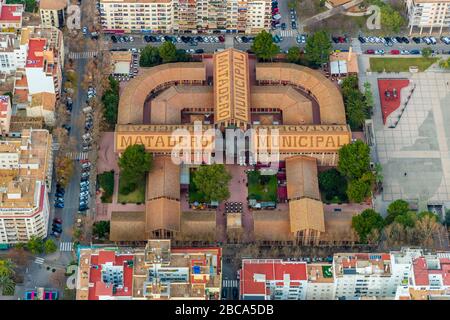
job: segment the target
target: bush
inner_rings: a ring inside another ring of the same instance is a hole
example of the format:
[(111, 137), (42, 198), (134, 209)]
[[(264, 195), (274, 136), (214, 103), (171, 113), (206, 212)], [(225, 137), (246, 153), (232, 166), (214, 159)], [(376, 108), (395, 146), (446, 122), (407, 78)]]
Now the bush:
[(114, 190), (114, 172), (113, 170), (109, 172), (105, 172), (99, 175), (99, 182), (100, 186), (103, 190), (104, 191), (101, 197), (102, 202), (106, 203), (110, 203), (111, 202), (111, 198), (113, 194)]
[(105, 120), (111, 125), (115, 125), (117, 122), (117, 117), (119, 101), (119, 85), (118, 81), (111, 77), (109, 77), (110, 89), (106, 90), (102, 98), (102, 102), (104, 106), (104, 112)]

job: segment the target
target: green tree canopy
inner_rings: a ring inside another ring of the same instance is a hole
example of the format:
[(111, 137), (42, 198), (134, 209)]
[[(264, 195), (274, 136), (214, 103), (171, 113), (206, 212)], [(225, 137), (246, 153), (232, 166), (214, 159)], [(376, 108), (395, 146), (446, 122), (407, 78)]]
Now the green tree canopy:
[(347, 188), (347, 195), (349, 199), (353, 202), (359, 203), (362, 202), (369, 196), (372, 189), (371, 185), (370, 180), (365, 179), (364, 176), (362, 178), (350, 181)]
[(363, 174), (369, 171), (370, 161), (370, 150), (368, 145), (358, 139), (356, 142), (343, 146), (339, 151), (339, 157), (338, 168), (339, 172), (351, 180), (361, 178)]
[(405, 26), (406, 21), (401, 14), (388, 4), (385, 4), (381, 6), (381, 24), (384, 29), (389, 32), (395, 33), (399, 32), (401, 27)]
[(294, 47), (289, 48), (287, 55), (287, 58), (288, 62), (293, 63), (298, 63), (300, 60), (300, 56), (301, 52), (299, 47), (294, 46)]
[(429, 58), (432, 54), (432, 49), (428, 47), (424, 48), (422, 50), (422, 56), (425, 58)]
[(0, 276), (5, 276), (9, 277), (13, 276), (15, 272), (14, 269), (16, 266), (11, 259), (0, 259)]
[(414, 227), (417, 220), (417, 216), (415, 212), (411, 211), (408, 211), (408, 212), (396, 216), (394, 220), (396, 222), (404, 226), (404, 227), (408, 227), (412, 228)]
[(366, 108), (366, 104), (363, 99), (363, 95), (358, 91), (354, 91), (348, 96), (347, 96), (345, 105), (346, 109), (347, 122), (348, 122), (350, 126), (353, 130), (360, 129), (363, 125), (367, 116)]
[(109, 235), (110, 229), (110, 222), (108, 221), (99, 221), (93, 224), (93, 234), (99, 237), (100, 238), (105, 238), (108, 233)]
[(280, 50), (279, 46), (274, 43), (272, 35), (264, 30), (256, 36), (254, 40), (251, 48), (258, 58), (264, 60), (270, 60), (274, 58), (278, 54)]
[(332, 46), (329, 34), (325, 31), (318, 31), (312, 35), (307, 38), (305, 49), (305, 56), (308, 61), (312, 64), (318, 66), (329, 61), (329, 56), (332, 51)]
[(418, 219), (420, 220), (425, 218), (426, 217), (430, 217), (428, 218), (433, 219), (437, 222), (439, 222), (439, 219), (437, 215), (432, 212), (426, 211), (421, 211), (417, 216)]
[(106, 121), (111, 125), (115, 125), (117, 122), (117, 117), (119, 101), (119, 82), (112, 77), (109, 77), (110, 88), (104, 92), (104, 94), (102, 97), (102, 102), (104, 106), (104, 116)]
[(57, 248), (57, 246), (53, 240), (51, 239), (47, 239), (44, 244), (44, 251), (47, 255), (48, 254), (56, 252)]
[(120, 187), (130, 192), (136, 188), (136, 184), (141, 181), (143, 176), (151, 169), (152, 163), (152, 154), (146, 152), (144, 146), (140, 144), (136, 144), (127, 147), (119, 159), (118, 164), (120, 169), (120, 173), (123, 179), (124, 185)]
[(11, 277), (4, 275), (0, 275), (0, 293), (2, 293), (4, 295), (14, 295), (15, 284), (13, 279)]
[(176, 47), (172, 42), (168, 41), (165, 42), (159, 46), (159, 55), (161, 58), (163, 63), (168, 63), (177, 61), (177, 51)]
[(230, 194), (228, 186), (229, 181), (231, 180), (231, 176), (228, 172), (223, 164), (214, 164), (212, 165), (205, 166), (200, 166), (195, 172), (193, 177), (193, 181), (199, 192), (203, 194), (207, 202), (214, 201), (222, 201), (229, 198)]
[(28, 242), (27, 243), (27, 249), (33, 254), (40, 254), (44, 252), (44, 242), (42, 238), (40, 237), (35, 236), (31, 236)]
[(409, 210), (409, 203), (401, 199), (398, 200), (396, 200), (389, 204), (388, 208), (387, 209), (387, 215), (385, 219), (386, 224), (390, 224), (396, 220), (394, 219), (398, 216), (406, 214)]
[(158, 49), (159, 48), (148, 45), (141, 51), (139, 63), (141, 67), (152, 67), (161, 64), (162, 60)]
[(25, 10), (26, 12), (30, 12), (32, 13), (36, 11), (37, 5), (36, 0), (7, 0), (6, 3), (9, 4), (24, 4)]
[(330, 200), (335, 196), (339, 198), (340, 200), (345, 201), (347, 197), (346, 194), (347, 182), (344, 176), (341, 175), (339, 171), (334, 168), (327, 170), (319, 173), (319, 178), (318, 176), (320, 190), (325, 193), (325, 199)]
[(383, 228), (384, 224), (383, 217), (382, 219), (381, 215), (372, 209), (366, 209), (358, 215), (352, 217), (352, 225), (353, 229), (357, 232), (359, 236), (360, 242), (365, 243), (367, 242), (367, 236), (371, 233), (373, 229), (377, 229), (379, 232)]

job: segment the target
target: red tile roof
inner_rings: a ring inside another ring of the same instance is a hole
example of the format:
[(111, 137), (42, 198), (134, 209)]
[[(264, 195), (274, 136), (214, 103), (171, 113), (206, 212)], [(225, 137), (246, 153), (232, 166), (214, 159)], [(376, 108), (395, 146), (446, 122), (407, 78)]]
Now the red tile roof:
[[(292, 287), (298, 283), (292, 283), (292, 281), (307, 281), (307, 270), (305, 262), (288, 262), (277, 259), (273, 260), (243, 260), (243, 265), (240, 274), (240, 291), (242, 295), (269, 294), (266, 291), (266, 281), (283, 281), (285, 275), (289, 275)], [(265, 282), (255, 281), (255, 274), (261, 274), (265, 276)]]
[(446, 258), (439, 258), (440, 265), (440, 269), (428, 269), (425, 257), (421, 257), (413, 260), (413, 267), (415, 283), (418, 286), (429, 286), (429, 275), (438, 274), (442, 275), (443, 286), (450, 286), (450, 259)]
[[(3, 5), (1, 8), (0, 17), (0, 21), (20, 21), (22, 16), (21, 12), (23, 11), (23, 6), (21, 5)], [(15, 12), (19, 13), (21, 14), (15, 14), (17, 13)]]
[(29, 68), (42, 68), (44, 60), (43, 53), (46, 43), (46, 39), (30, 39), (29, 42), (29, 50), (26, 63), (26, 67)]
[[(98, 266), (98, 269), (90, 268), (89, 283), (93, 283), (93, 287), (89, 287), (89, 300), (98, 300), (100, 296), (132, 296), (132, 282), (133, 266), (127, 266), (126, 261), (133, 260), (133, 255), (116, 255), (114, 251), (100, 251), (98, 255), (91, 255), (91, 266)], [(111, 262), (115, 266), (123, 266), (123, 289), (118, 289), (113, 295), (112, 287), (102, 282), (102, 274), (101, 276), (103, 265), (108, 262)]]

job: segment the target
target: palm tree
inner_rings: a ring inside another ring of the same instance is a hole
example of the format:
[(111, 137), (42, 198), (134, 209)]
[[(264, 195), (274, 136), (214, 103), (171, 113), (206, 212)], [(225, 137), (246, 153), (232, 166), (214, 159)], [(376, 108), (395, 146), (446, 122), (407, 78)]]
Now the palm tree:
[(3, 275), (1, 276), (0, 277), (0, 288), (3, 295), (5, 295), (5, 293), (11, 294), (11, 293), (13, 294), (15, 288), (15, 284), (13, 280), (13, 279), (8, 276)]
[(10, 277), (15, 274), (14, 268), (17, 266), (11, 261), (13, 260), (9, 259), (6, 259), (4, 260), (0, 260), (0, 276), (3, 276)]

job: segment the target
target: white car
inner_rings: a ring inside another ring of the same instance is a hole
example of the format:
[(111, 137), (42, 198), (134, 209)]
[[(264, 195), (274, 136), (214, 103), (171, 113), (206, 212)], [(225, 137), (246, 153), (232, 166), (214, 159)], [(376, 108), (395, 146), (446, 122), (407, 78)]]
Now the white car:
[(84, 192), (80, 192), (80, 197), (88, 196), (89, 194), (89, 192), (85, 191)]
[(130, 42), (133, 42), (134, 40), (134, 39), (131, 35), (129, 38)]
[(400, 54), (401, 52), (401, 55), (406, 55), (410, 54), (408, 50), (401, 50)]
[(204, 37), (203, 39), (204, 43), (209, 43), (209, 38), (208, 37)]
[(375, 54), (380, 55), (386, 54), (385, 53), (385, 51), (381, 49), (380, 50), (376, 50), (375, 53)]
[(236, 36), (235, 38), (238, 43), (242, 43), (243, 42), (240, 36)]

